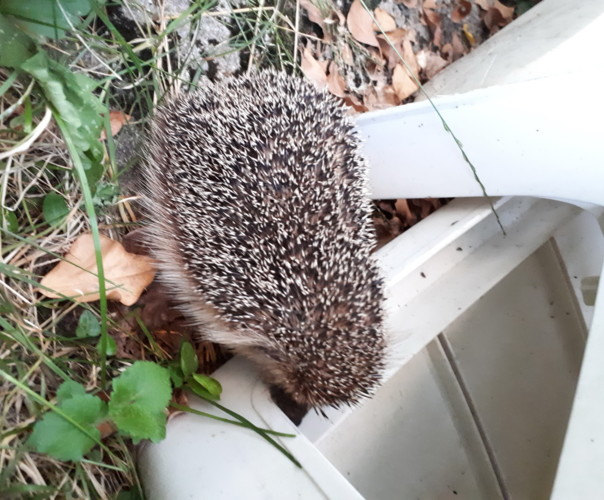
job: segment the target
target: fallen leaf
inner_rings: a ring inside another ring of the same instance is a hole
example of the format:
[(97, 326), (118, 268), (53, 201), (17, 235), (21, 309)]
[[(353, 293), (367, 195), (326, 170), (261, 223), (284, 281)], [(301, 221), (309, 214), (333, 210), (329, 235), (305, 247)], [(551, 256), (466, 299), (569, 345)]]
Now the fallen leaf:
[(455, 22), (458, 23), (470, 14), (472, 6), (470, 2), (466, 0), (458, 0), (458, 3), (451, 15), (451, 19)]
[(365, 96), (364, 102), (368, 110), (370, 111), (386, 109), (400, 104), (400, 100), (397, 95), (392, 85), (388, 85), (381, 88), (372, 88)]
[(401, 219), (407, 223), (412, 224), (417, 218), (411, 210), (407, 199), (397, 199), (395, 202), (395, 210), (398, 215), (402, 215)]
[(467, 40), (470, 44), (471, 46), (475, 46), (476, 44), (476, 40), (473, 34), (470, 30), (467, 24), (463, 24), (462, 31)]
[(337, 70), (335, 63), (331, 62), (329, 66), (329, 73), (327, 77), (327, 85), (330, 92), (335, 95), (339, 97), (345, 97), (346, 93), (346, 84), (344, 80)]
[(324, 17), (321, 13), (320, 9), (314, 4), (312, 0), (300, 0), (300, 5), (307, 11), (308, 19), (312, 22), (319, 25), (324, 31), (325, 27)]
[(350, 8), (347, 18), (347, 26), (352, 36), (359, 42), (379, 48), (379, 43), (374, 32), (372, 16), (367, 12), (360, 0), (354, 0)]
[[(126, 114), (121, 111), (110, 111), (109, 115), (111, 134), (112, 137), (116, 135), (121, 129), (123, 125), (127, 123), (130, 120), (131, 116)], [(104, 128), (101, 130), (100, 139), (104, 140), (107, 138), (105, 129)]]
[[(489, 30), (491, 35), (511, 22), (513, 15), (513, 7), (509, 8), (497, 2), (496, 3), (500, 5), (495, 5), (489, 8), (483, 17), (483, 21)], [(511, 12), (508, 10), (511, 9)]]
[[(40, 292), (44, 295), (51, 298), (71, 297), (77, 302), (91, 302), (99, 299), (99, 291), (95, 251), (92, 235), (88, 233), (82, 235), (75, 240), (65, 258), (42, 279)], [(107, 298), (118, 301), (127, 306), (134, 304), (147, 286), (152, 282), (156, 272), (150, 257), (127, 253), (120, 243), (102, 235), (100, 239), (107, 293)]]
[(512, 20), (514, 12), (514, 6), (509, 7), (503, 4), (498, 0), (475, 0), (475, 3), (484, 10), (487, 11), (491, 8), (498, 10), (504, 20), (508, 22)]
[(394, 69), (392, 76), (392, 85), (399, 100), (402, 101), (414, 93), (418, 89), (418, 85), (416, 83), (411, 77), (406, 69), (401, 64), (397, 64)]
[(411, 41), (406, 38), (403, 42), (403, 51), (402, 53), (403, 59), (407, 64), (415, 76), (418, 77), (419, 75), (420, 68), (418, 63), (414, 52), (412, 46)]
[(423, 9), (436, 9), (436, 0), (424, 0), (422, 6)]
[(451, 43), (444, 44), (441, 50), (441, 54), (450, 62), (454, 61), (458, 59), (468, 52), (468, 48), (466, 47), (457, 33), (453, 33)]
[(388, 13), (384, 10), (380, 8), (376, 8), (374, 12), (374, 16), (376, 20), (376, 23), (374, 27), (374, 31), (380, 32), (382, 31), (386, 33), (390, 32), (396, 29), (396, 23), (393, 17)]
[(301, 64), (301, 68), (306, 78), (321, 88), (327, 86), (327, 77), (324, 65), (322, 64), (316, 59), (314, 57), (309, 49), (305, 47), (302, 53)]
[(430, 79), (443, 68), (448, 65), (448, 61), (443, 58), (434, 52), (430, 51), (424, 49), (417, 54), (417, 61), (423, 72), (423, 75), (428, 79)]
[(422, 12), (423, 12), (423, 17), (428, 25), (432, 32), (433, 37), (432, 42), (436, 47), (441, 47), (442, 37), (442, 30), (441, 23), (442, 17), (435, 10), (424, 8)]

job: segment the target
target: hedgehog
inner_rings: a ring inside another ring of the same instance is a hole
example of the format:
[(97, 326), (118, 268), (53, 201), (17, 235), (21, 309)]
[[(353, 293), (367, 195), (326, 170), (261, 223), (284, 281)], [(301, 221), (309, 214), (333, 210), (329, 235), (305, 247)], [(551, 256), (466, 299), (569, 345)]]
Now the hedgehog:
[(243, 76), (226, 78), (189, 93), (178, 93), (157, 109), (150, 128), (149, 149), (143, 178), (150, 250), (159, 263), (160, 276), (187, 316), (194, 322), (205, 339), (216, 342), (254, 361), (266, 383), (305, 409), (352, 405), (373, 393), (383, 374), (386, 345), (383, 314), (384, 286), (372, 254), (375, 238), (371, 217), (366, 164), (359, 151), (360, 141), (346, 107), (336, 98), (303, 79), (274, 71), (260, 71)]

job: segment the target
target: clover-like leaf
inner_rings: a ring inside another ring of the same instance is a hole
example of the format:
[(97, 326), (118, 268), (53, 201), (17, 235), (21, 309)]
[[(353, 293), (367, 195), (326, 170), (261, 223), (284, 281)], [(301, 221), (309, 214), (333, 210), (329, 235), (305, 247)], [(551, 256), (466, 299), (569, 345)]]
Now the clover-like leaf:
[(69, 212), (69, 208), (64, 198), (56, 193), (49, 193), (44, 197), (43, 206), (43, 212), (44, 218), (49, 225), (57, 226), (61, 224)]
[(198, 358), (194, 348), (190, 342), (184, 341), (181, 346), (180, 351), (180, 366), (185, 380), (186, 380), (197, 371), (199, 364)]
[[(104, 418), (106, 411), (106, 405), (101, 399), (94, 395), (86, 394), (82, 386), (72, 381), (67, 381), (61, 385), (57, 393), (58, 409), (72, 421), (53, 411), (47, 412), (41, 420), (36, 423), (28, 442), (36, 451), (48, 454), (59, 460), (79, 461), (100, 439), (100, 433), (96, 426)], [(77, 423), (82, 429), (72, 423)]]
[(154, 363), (146, 361), (137, 361), (113, 381), (113, 390), (109, 404), (109, 417), (116, 425), (121, 432), (132, 437), (135, 442), (141, 439), (150, 439), (155, 442), (161, 440), (165, 435), (166, 415), (165, 410), (171, 397), (171, 389), (170, 378), (168, 370)]
[(80, 338), (97, 337), (101, 332), (101, 328), (100, 324), (98, 320), (92, 312), (85, 310), (80, 316), (76, 330), (76, 336)]

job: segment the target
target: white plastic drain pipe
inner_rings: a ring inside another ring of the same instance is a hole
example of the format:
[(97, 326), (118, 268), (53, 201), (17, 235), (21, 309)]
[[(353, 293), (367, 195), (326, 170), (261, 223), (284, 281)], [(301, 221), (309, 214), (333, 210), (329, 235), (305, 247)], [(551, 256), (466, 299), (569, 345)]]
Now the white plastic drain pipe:
[[(490, 196), (520, 195), (562, 199), (604, 205), (604, 100), (602, 96), (603, 67), (589, 74), (573, 74), (481, 89), (462, 94), (435, 99), (434, 104), (462, 144)], [(361, 134), (365, 141), (363, 152), (371, 166), (370, 179), (373, 198), (463, 197), (483, 195), (482, 191), (456, 143), (428, 101), (403, 106), (362, 115), (356, 120)], [(571, 89), (575, 90), (571, 99), (564, 97)]]

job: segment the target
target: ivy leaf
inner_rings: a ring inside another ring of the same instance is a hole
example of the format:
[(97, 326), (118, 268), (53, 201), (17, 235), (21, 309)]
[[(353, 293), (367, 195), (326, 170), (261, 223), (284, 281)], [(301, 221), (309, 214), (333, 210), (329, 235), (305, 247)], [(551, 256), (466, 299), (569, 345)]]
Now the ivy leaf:
[(47, 412), (41, 420), (36, 423), (27, 442), (38, 452), (48, 454), (59, 460), (68, 461), (66, 460), (79, 461), (91, 449), (100, 438), (100, 433), (96, 426), (102, 419), (106, 412), (106, 405), (100, 398), (86, 393), (82, 386), (72, 381), (67, 381), (60, 386), (57, 396), (59, 402), (58, 407), (63, 413), (81, 426), (86, 432), (84, 432), (60, 415), (52, 411)]
[(56, 193), (49, 193), (44, 197), (43, 206), (43, 213), (45, 221), (52, 226), (59, 226), (63, 221), (70, 211), (65, 200), (63, 197)]
[(171, 389), (170, 378), (168, 370), (154, 363), (146, 361), (137, 361), (113, 381), (113, 391), (109, 405), (109, 416), (121, 432), (132, 437), (135, 443), (143, 439), (150, 439), (155, 442), (165, 438), (166, 415), (165, 410), (171, 397)]
[(197, 371), (199, 364), (198, 358), (194, 348), (190, 342), (184, 341), (181, 346), (180, 351), (180, 366), (185, 380), (186, 380)]
[(76, 336), (79, 338), (96, 337), (101, 334), (101, 329), (100, 324), (98, 320), (93, 313), (85, 309), (80, 316), (76, 330)]

